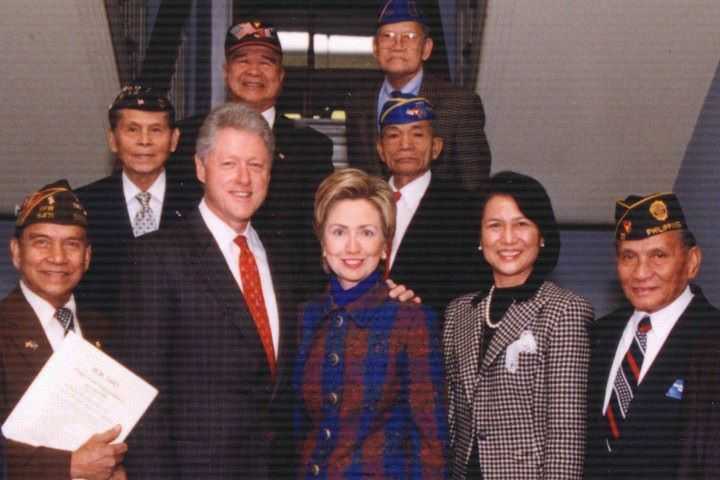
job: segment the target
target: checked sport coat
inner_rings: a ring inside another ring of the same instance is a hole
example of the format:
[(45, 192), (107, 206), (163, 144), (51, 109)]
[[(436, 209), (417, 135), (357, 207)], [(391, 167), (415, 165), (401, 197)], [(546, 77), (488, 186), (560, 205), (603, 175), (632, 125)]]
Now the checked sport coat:
[[(480, 364), (479, 354), (484, 327), (484, 314), (488, 299), (485, 292), (469, 294), (455, 299), (446, 310), (443, 340), (449, 407), (449, 467), (452, 479), (464, 479), (474, 437), (478, 441), (479, 460), (484, 480), (582, 479), (583, 467), (587, 378), (590, 350), (587, 328), (593, 318), (593, 307), (583, 298), (546, 280), (530, 299), (511, 305), (492, 339)], [(534, 351), (519, 353), (517, 370), (506, 367), (506, 355), (525, 332), (530, 332), (536, 344)]]

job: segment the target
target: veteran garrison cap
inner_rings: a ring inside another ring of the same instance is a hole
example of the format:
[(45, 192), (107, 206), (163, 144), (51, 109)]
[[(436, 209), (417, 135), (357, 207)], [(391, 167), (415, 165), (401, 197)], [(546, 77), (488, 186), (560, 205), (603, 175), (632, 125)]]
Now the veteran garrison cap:
[(672, 193), (656, 193), (645, 196), (631, 195), (624, 199), (616, 202), (615, 218), (616, 224), (616, 230), (615, 235), (617, 240), (640, 240), (669, 231), (684, 230), (688, 229), (683, 211), (677, 196)]
[(157, 112), (167, 112), (169, 115), (170, 125), (174, 125), (175, 110), (171, 102), (163, 95), (157, 91), (151, 88), (138, 83), (131, 83), (124, 86), (109, 108), (110, 113), (116, 111), (123, 109), (128, 109)]
[(378, 15), (378, 26), (407, 21), (416, 21), (427, 28), (427, 23), (415, 0), (387, 0), (384, 4)]
[(87, 212), (71, 189), (67, 181), (63, 179), (45, 186), (27, 197), (19, 208), (15, 225), (16, 231), (34, 223), (51, 223), (65, 225), (74, 225), (87, 228)]
[(413, 95), (399, 93), (401, 94), (395, 94), (383, 105), (379, 119), (380, 129), (390, 125), (404, 124), (427, 120), (433, 120), (435, 117), (433, 106), (426, 98)]
[(225, 42), (225, 52), (226, 58), (230, 58), (233, 52), (244, 46), (253, 45), (258, 45), (267, 47), (279, 54), (282, 55), (282, 49), (276, 29), (271, 25), (263, 22), (257, 19), (244, 20), (231, 26), (227, 32)]

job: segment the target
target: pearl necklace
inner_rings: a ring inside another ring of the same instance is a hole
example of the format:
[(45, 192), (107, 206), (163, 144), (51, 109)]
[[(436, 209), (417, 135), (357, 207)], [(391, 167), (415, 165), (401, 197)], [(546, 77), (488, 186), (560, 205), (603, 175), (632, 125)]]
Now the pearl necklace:
[(493, 294), (495, 290), (495, 284), (490, 288), (484, 310), (484, 320), (487, 326), (492, 329), (496, 329), (500, 324), (501, 320), (494, 323), (491, 320), (490, 315), (491, 305)]

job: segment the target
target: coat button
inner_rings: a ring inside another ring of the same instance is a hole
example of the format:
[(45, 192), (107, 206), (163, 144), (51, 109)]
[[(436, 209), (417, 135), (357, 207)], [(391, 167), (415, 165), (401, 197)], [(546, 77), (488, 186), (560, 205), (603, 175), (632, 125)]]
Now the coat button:
[(332, 352), (329, 356), (328, 358), (332, 366), (336, 366), (339, 364), (340, 358), (338, 354), (334, 352)]
[(332, 437), (332, 433), (330, 429), (326, 428), (324, 429), (323, 430), (323, 435), (325, 440), (330, 440)]
[(311, 467), (311, 474), (314, 476), (319, 476), (320, 472), (320, 466), (316, 464), (313, 464)]
[(344, 320), (343, 316), (339, 315), (338, 315), (336, 319), (336, 326), (338, 327), (342, 327)]
[(337, 404), (339, 400), (339, 396), (336, 392), (332, 392), (327, 396), (327, 400), (330, 404), (331, 405), (337, 405)]

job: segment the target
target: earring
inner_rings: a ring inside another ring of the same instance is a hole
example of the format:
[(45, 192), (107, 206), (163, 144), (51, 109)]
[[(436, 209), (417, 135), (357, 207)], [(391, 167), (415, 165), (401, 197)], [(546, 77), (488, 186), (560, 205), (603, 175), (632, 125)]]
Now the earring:
[(540, 245), (541, 248), (544, 248), (545, 247), (545, 243), (544, 240), (541, 240)]
[(477, 250), (481, 252), (482, 252), (482, 245), (478, 245)]

